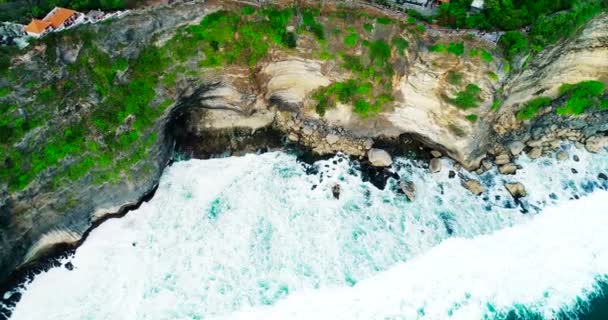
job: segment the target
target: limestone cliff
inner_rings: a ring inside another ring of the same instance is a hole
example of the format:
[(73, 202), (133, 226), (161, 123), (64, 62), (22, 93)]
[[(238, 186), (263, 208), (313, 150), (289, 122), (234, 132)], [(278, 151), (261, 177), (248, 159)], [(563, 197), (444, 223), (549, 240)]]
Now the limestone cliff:
[[(241, 147), (237, 140), (267, 129), (322, 154), (340, 151), (363, 157), (376, 140), (408, 134), (433, 148), (439, 149), (471, 169), (491, 150), (512, 139), (529, 140), (535, 129), (554, 125), (569, 128), (588, 121), (597, 125), (587, 128), (586, 136), (607, 130), (605, 111), (584, 118), (556, 118), (552, 113), (524, 123), (513, 116), (523, 103), (539, 94), (556, 97), (559, 85), (584, 80), (608, 81), (608, 15), (597, 18), (580, 35), (533, 57), (526, 66), (506, 73), (505, 62), (496, 46), (471, 36), (450, 34), (435, 30), (425, 31), (421, 24), (406, 22), (405, 18), (373, 9), (353, 4), (352, 8), (330, 6), (312, 22), (306, 14), (297, 13), (285, 28), (298, 36), (296, 47), (272, 45), (260, 60), (210, 66), (210, 52), (195, 41), (191, 48), (173, 37), (178, 34), (190, 40), (205, 36), (205, 29), (188, 29), (210, 13), (221, 9), (247, 13), (239, 2), (211, 1), (139, 10), (111, 23), (81, 27), (36, 44), (13, 58), (13, 67), (0, 77), (0, 86), (13, 88), (0, 101), (11, 117), (28, 119), (42, 113), (46, 118), (14, 141), (2, 144), (3, 169), (10, 173), (23, 157), (31, 157), (22, 168), (25, 178), (6, 174), (0, 182), (0, 280), (15, 268), (57, 241), (75, 241), (96, 219), (127, 204), (137, 202), (146, 191), (152, 190), (171, 156), (176, 138), (200, 142), (201, 148), (221, 148), (224, 143)], [(357, 88), (376, 98), (389, 91), (391, 97), (374, 113), (355, 112), (357, 102), (340, 99), (320, 116), (317, 92), (334, 84), (358, 77), (365, 81), (370, 80)], [(85, 133), (75, 143), (79, 151), (57, 159), (51, 142), (57, 134), (71, 137), (76, 123)], [(393, 43), (383, 61), (369, 54), (375, 44), (386, 55), (384, 42)], [(359, 64), (377, 68), (373, 72), (342, 62), (348, 56), (360, 57)], [(48, 167), (37, 168), (35, 154), (43, 154), (54, 160)], [(95, 120), (99, 117), (117, 122), (113, 127)], [(324, 26), (326, 39), (318, 40), (319, 24)], [(170, 64), (156, 56), (171, 54)], [(147, 97), (145, 101), (130, 101), (131, 97)], [(34, 170), (37, 174), (27, 177), (27, 170)], [(496, 101), (505, 100), (497, 111)], [(48, 97), (56, 89), (60, 96)], [(248, 54), (253, 48), (239, 48)]]

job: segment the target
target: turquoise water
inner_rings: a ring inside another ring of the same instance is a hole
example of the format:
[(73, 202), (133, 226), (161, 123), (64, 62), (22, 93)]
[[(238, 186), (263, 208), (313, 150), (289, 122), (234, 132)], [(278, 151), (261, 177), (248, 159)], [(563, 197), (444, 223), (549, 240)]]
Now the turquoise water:
[[(314, 171), (284, 152), (221, 159), (181, 161), (168, 168), (153, 199), (122, 219), (111, 220), (94, 230), (75, 256), (62, 261), (74, 264), (74, 270), (54, 268), (37, 276), (22, 292), (22, 298), (13, 311), (12, 319), (407, 319), (585, 318), (575, 312), (593, 303), (589, 318), (602, 317), (605, 298), (593, 298), (604, 289), (608, 265), (608, 216), (604, 211), (606, 182), (596, 176), (608, 170), (608, 156), (579, 153), (581, 160), (558, 163), (548, 159), (532, 162), (521, 158), (522, 170), (515, 176), (501, 176), (491, 171), (481, 176), (464, 174), (482, 181), (488, 190), (482, 197), (473, 196), (461, 186), (458, 178), (450, 179), (447, 170), (431, 176), (423, 164), (398, 158), (393, 168), (403, 178), (415, 182), (418, 199), (410, 203), (397, 190), (398, 181), (390, 180), (383, 191), (363, 180), (356, 164), (341, 156), (315, 163)], [(517, 204), (503, 188), (504, 182), (523, 181), (531, 195)], [(342, 185), (340, 199), (334, 199), (330, 189), (336, 184)]]

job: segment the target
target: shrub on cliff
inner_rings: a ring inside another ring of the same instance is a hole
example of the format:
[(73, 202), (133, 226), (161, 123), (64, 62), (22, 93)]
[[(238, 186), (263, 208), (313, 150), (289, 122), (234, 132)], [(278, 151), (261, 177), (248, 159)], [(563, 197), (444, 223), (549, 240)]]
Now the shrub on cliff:
[(481, 90), (477, 85), (473, 84), (468, 84), (464, 91), (458, 92), (456, 98), (448, 98), (447, 101), (453, 105), (461, 109), (465, 110), (478, 107), (481, 100), (480, 96)]
[(561, 115), (578, 115), (582, 114), (588, 110), (595, 108), (601, 109), (601, 97), (605, 90), (605, 86), (604, 83), (597, 81), (585, 81), (575, 84), (564, 84), (561, 86), (559, 91), (561, 96), (567, 97), (565, 103), (557, 109), (557, 113)]
[(529, 120), (535, 117), (538, 112), (543, 108), (551, 105), (552, 99), (548, 97), (538, 97), (527, 102), (523, 108), (519, 110), (515, 117), (519, 120)]

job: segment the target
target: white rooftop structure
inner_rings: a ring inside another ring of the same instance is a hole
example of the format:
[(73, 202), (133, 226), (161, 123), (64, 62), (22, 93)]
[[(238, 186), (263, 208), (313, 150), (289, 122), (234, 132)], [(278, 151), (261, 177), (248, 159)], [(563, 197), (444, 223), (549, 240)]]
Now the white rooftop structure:
[(471, 5), (471, 7), (476, 9), (480, 9), (480, 10), (484, 8), (484, 0), (474, 0)]

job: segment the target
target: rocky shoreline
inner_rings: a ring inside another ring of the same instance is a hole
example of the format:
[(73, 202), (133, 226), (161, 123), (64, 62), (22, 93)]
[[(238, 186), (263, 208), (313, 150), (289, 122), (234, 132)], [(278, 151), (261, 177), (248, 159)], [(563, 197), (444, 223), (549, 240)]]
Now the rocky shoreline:
[[(303, 152), (303, 160), (342, 152), (376, 166), (364, 166), (365, 176), (380, 188), (391, 173), (388, 169), (394, 156), (407, 156), (428, 161), (430, 173), (452, 170), (449, 175), (461, 179), (464, 187), (479, 195), (484, 191), (480, 181), (463, 179), (458, 173), (462, 169), (480, 173), (496, 167), (502, 174), (515, 175), (518, 169), (513, 160), (524, 152), (532, 158), (555, 155), (561, 159), (569, 156), (557, 150), (560, 140), (576, 142), (594, 152), (607, 145), (608, 112), (600, 111), (577, 117), (562, 117), (554, 114), (559, 100), (530, 121), (518, 121), (514, 115), (526, 101), (542, 93), (555, 98), (561, 84), (593, 79), (608, 81), (608, 67), (606, 35), (607, 15), (597, 19), (578, 37), (530, 59), (529, 66), (517, 68), (510, 74), (504, 69), (506, 62), (497, 48), (476, 40), (439, 32), (428, 33), (400, 29), (401, 25), (383, 25), (370, 18), (378, 30), (368, 35), (369, 39), (398, 36), (410, 42), (409, 48), (400, 56), (393, 50), (391, 64), (396, 71), (390, 80), (394, 97), (393, 104), (374, 116), (364, 117), (354, 113), (351, 105), (339, 103), (322, 117), (317, 113), (311, 96), (316, 89), (350, 78), (351, 72), (343, 69), (337, 59), (320, 59), (317, 54), (322, 49), (310, 33), (301, 34), (298, 47), (288, 51), (274, 50), (254, 68), (239, 65), (200, 70), (198, 56), (188, 58), (173, 77), (174, 88), (156, 88), (155, 104), (171, 102), (145, 133), (155, 136), (143, 157), (121, 170), (114, 181), (97, 181), (90, 172), (76, 180), (57, 186), (54, 179), (77, 161), (78, 157), (70, 157), (38, 175), (23, 190), (13, 191), (0, 184), (0, 279), (6, 278), (11, 271), (62, 244), (62, 239), (47, 237), (57, 231), (70, 233), (72, 243), (110, 212), (120, 212), (124, 204), (141, 202), (142, 195), (153, 189), (174, 152), (187, 157), (202, 158), (281, 150), (290, 145)], [(182, 26), (197, 24), (203, 16), (219, 9), (240, 9), (241, 3), (210, 1), (145, 9), (103, 26), (87, 26), (97, 37), (94, 47), (132, 61), (149, 45), (164, 46), (168, 37)], [(69, 120), (87, 119), (103, 102), (96, 94), (64, 99), (51, 120), (24, 138), (28, 142), (19, 144), (20, 152), (43, 153), (46, 141)], [(75, 39), (75, 43), (60, 43), (51, 48), (41, 44), (19, 57), (37, 77), (64, 81), (84, 46)], [(476, 122), (467, 120), (468, 113), (449, 104), (446, 98), (456, 96), (469, 83), (477, 83), (481, 92)], [(469, 48), (482, 49), (495, 56), (490, 63), (477, 58), (430, 52), (433, 44), (460, 41)], [(26, 76), (9, 96), (19, 106), (31, 104), (32, 92), (25, 89)], [(525, 196), (525, 181), (505, 186), (515, 198)], [(415, 184), (401, 180), (401, 189), (411, 200), (415, 199)], [(132, 130), (136, 116), (128, 116), (115, 135)], [(441, 168), (441, 157), (449, 157), (460, 163), (457, 168)], [(449, 84), (449, 73), (461, 73), (462, 84)], [(114, 85), (122, 87), (125, 73), (120, 72)], [(583, 53), (593, 57), (588, 61), (579, 61), (575, 58)], [(492, 106), (495, 99), (505, 101), (497, 111)], [(130, 150), (114, 155), (129, 160)], [(48, 63), (54, 63), (59, 71), (48, 72)], [(362, 44), (351, 52), (361, 54)], [(365, 14), (382, 15), (377, 9)], [(341, 37), (332, 45), (343, 46)], [(337, 22), (327, 17), (327, 24)], [(0, 78), (0, 85), (10, 82)]]

